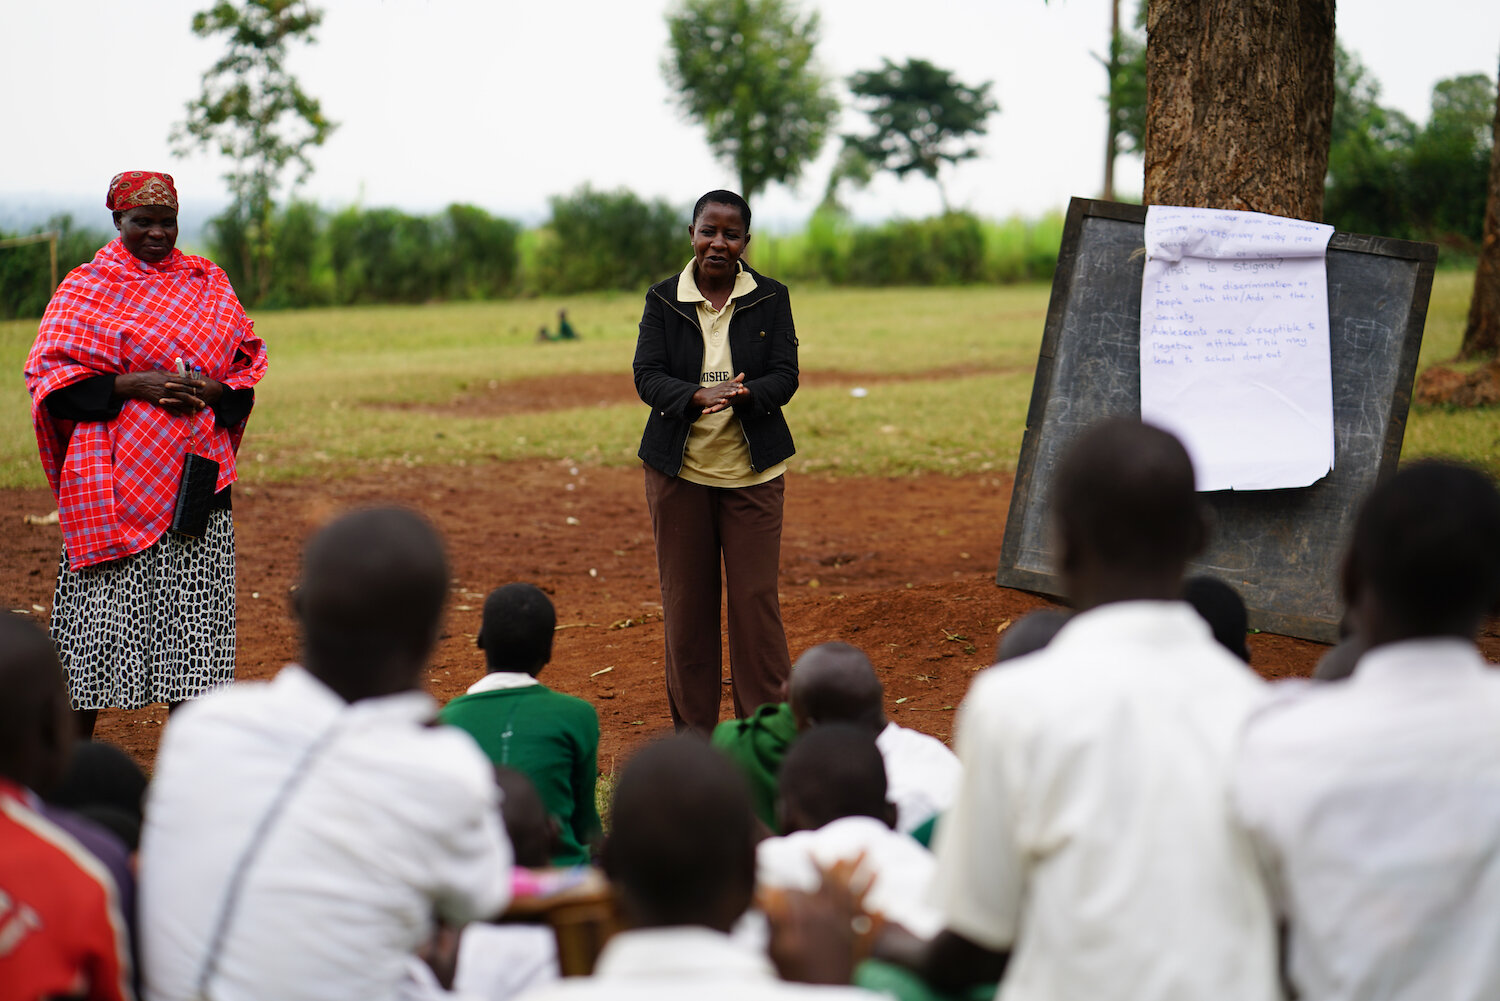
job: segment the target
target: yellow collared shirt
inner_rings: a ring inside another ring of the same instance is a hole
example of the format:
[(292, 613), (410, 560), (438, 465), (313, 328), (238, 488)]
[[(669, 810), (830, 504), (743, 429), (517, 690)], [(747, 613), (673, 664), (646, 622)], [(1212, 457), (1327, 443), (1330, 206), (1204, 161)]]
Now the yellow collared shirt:
[[(759, 472), (752, 469), (748, 445), (737, 415), (731, 408), (712, 414), (700, 415), (690, 428), (680, 478), (706, 486), (740, 488), (767, 482), (784, 473), (786, 468), (784, 461)], [(683, 303), (694, 303), (704, 340), (703, 364), (699, 385), (707, 387), (732, 379), (736, 373), (727, 333), (737, 300), (758, 287), (754, 277), (740, 264), (733, 289), (723, 308), (717, 311), (698, 289), (695, 278), (695, 262), (690, 260), (679, 276), (676, 298)]]

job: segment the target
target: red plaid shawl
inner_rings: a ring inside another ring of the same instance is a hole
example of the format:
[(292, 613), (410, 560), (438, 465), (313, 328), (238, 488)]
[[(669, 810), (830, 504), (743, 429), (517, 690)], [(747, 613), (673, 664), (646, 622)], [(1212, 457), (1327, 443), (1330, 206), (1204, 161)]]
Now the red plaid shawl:
[(175, 251), (160, 265), (140, 261), (115, 240), (66, 277), (49, 303), (25, 367), (41, 461), (59, 506), (61, 528), (71, 568), (78, 569), (137, 553), (153, 545), (168, 530), (190, 432), (197, 432), (193, 450), (219, 462), (218, 490), (236, 481), (235, 456), (244, 428), (217, 428), (211, 408), (190, 417), (173, 415), (155, 404), (127, 399), (118, 418), (107, 422), (54, 421), (42, 402), (52, 392), (97, 374), (174, 369), (177, 357), (232, 389), (255, 385), (266, 371), (266, 352), (222, 270), (208, 260)]

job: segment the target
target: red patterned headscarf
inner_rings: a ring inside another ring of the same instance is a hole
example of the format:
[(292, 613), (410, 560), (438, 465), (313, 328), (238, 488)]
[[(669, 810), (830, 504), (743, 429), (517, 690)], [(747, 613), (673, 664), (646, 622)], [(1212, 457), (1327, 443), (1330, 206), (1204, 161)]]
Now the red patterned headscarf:
[(168, 207), (175, 211), (179, 208), (177, 193), (172, 176), (166, 173), (150, 171), (127, 171), (115, 175), (110, 183), (106, 200), (106, 208), (112, 211), (124, 211), (134, 207), (159, 205)]

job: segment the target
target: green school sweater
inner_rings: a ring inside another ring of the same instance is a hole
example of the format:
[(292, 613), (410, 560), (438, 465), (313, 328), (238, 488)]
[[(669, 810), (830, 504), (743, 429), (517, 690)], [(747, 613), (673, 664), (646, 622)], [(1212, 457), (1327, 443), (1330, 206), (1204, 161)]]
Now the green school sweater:
[(780, 833), (776, 815), (779, 769), (789, 747), (797, 732), (789, 705), (785, 703), (769, 703), (758, 707), (750, 717), (725, 721), (717, 725), (711, 736), (711, 744), (725, 753), (740, 769), (749, 781), (756, 814), (773, 832)]
[(449, 702), (440, 712), (441, 721), (467, 730), (494, 763), (514, 768), (530, 777), (548, 811), (556, 817), (560, 825), (558, 850), (551, 860), (557, 866), (588, 863), (590, 846), (602, 830), (595, 801), (599, 728), (596, 711), (588, 701), (548, 689), (539, 684), (463, 695)]

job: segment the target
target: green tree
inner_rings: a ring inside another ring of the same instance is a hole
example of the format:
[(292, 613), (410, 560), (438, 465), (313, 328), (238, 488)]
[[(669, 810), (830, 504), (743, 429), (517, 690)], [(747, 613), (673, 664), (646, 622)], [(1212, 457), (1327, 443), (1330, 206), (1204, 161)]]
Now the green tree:
[(601, 289), (637, 290), (681, 268), (691, 255), (686, 215), (662, 200), (647, 202), (628, 190), (597, 191), (586, 185), (569, 194), (550, 198), (551, 219), (541, 233), (533, 282), (539, 291), (551, 294)]
[[(55, 289), (52, 285), (49, 249), (46, 241), (25, 245), (0, 249), (0, 320), (24, 317), (41, 317)], [(59, 276), (92, 259), (99, 248), (109, 243), (115, 233), (77, 227), (71, 214), (50, 217), (45, 226), (34, 226), (26, 233), (10, 233), (0, 229), (0, 240), (15, 236), (28, 236), (50, 231), (58, 232), (57, 262)]]
[(956, 80), (950, 72), (922, 59), (909, 59), (900, 67), (885, 58), (880, 69), (858, 72), (849, 79), (850, 91), (859, 99), (875, 130), (869, 135), (844, 135), (846, 145), (859, 151), (869, 163), (903, 177), (915, 171), (937, 184), (945, 215), (950, 211), (946, 190), (940, 177), (941, 167), (979, 156), (979, 147), (973, 140), (987, 131), (986, 121), (999, 107), (989, 95), (991, 81), (973, 87)]
[(180, 156), (198, 148), (212, 148), (233, 164), (225, 176), (233, 200), (216, 229), (235, 243), (241, 296), (255, 302), (267, 293), (272, 279), (270, 256), (275, 240), (273, 231), (275, 197), (287, 168), (296, 167), (293, 186), (305, 179), (313, 168), (307, 152), (326, 140), (336, 126), (324, 116), (319, 101), (306, 94), (284, 65), (289, 43), (313, 41), (313, 31), (322, 20), (321, 11), (300, 0), (222, 0), (193, 16), (192, 31), (200, 37), (226, 36), (227, 52), (203, 75), (201, 95), (187, 105), (187, 117), (172, 130), (173, 149)]
[(841, 149), (826, 184), (824, 194), (817, 211), (836, 215), (847, 214), (846, 208), (838, 198), (843, 185), (847, 183), (858, 189), (866, 187), (873, 178), (876, 167), (859, 149), (846, 143)]
[(446, 275), (440, 226), (434, 219), (409, 215), (393, 208), (362, 209), (353, 205), (334, 215), (328, 225), (329, 254), (338, 303), (349, 304), (379, 302), (424, 302), (440, 297)]
[[(1418, 239), (1435, 239), (1464, 247), (1478, 243), (1492, 146), (1492, 118), (1496, 101), (1494, 81), (1480, 74), (1441, 80), (1433, 89), (1431, 117), (1422, 127), (1398, 110), (1381, 105), (1381, 86), (1357, 55), (1336, 44), (1334, 60), (1334, 102), (1329, 130), (1330, 146), (1324, 189), (1324, 218), (1340, 230)], [(1145, 93), (1135, 87), (1144, 74), (1144, 48), (1136, 37), (1123, 33), (1115, 93), (1121, 121), (1121, 152), (1135, 152), (1144, 149)]]
[(450, 204), (443, 214), (443, 229), (450, 259), (444, 268), (448, 275), (446, 296), (457, 299), (487, 299), (500, 297), (513, 290), (519, 259), (517, 244), (520, 228), (510, 220), (491, 216), (482, 209), (470, 205)]
[(1496, 101), (1495, 82), (1485, 75), (1473, 74), (1441, 80), (1433, 88), (1430, 119), (1411, 146), (1408, 172), (1412, 213), (1426, 239), (1458, 236), (1465, 245), (1478, 246), (1481, 236), (1492, 140), (1491, 123)]
[(1328, 170), (1325, 185), (1324, 210), (1326, 220), (1341, 230), (1404, 237), (1412, 235), (1408, 184), (1409, 154), (1420, 130), (1405, 114), (1380, 105), (1380, 85), (1358, 57), (1341, 46), (1335, 46), (1335, 94)]
[(1134, 33), (1121, 30), (1119, 22), (1119, 0), (1114, 0), (1112, 7), (1111, 39), (1108, 57), (1100, 59), (1107, 72), (1108, 84), (1105, 100), (1107, 112), (1106, 157), (1102, 197), (1107, 200), (1114, 200), (1114, 176), (1116, 158), (1121, 154), (1140, 153), (1144, 150), (1146, 94), (1146, 48), (1142, 33), (1146, 8), (1144, 0), (1138, 7)]
[(275, 241), (270, 259), (271, 278), (268, 291), (261, 303), (262, 307), (284, 308), (328, 305), (333, 301), (333, 282), (326, 237), (327, 217), (315, 204), (303, 201), (291, 201), (278, 212), (273, 230)]
[(1490, 135), (1490, 159), (1482, 236), (1470, 309), (1460, 349), (1460, 358), (1490, 357), (1492, 366), (1500, 366), (1500, 87), (1498, 87)]
[(861, 228), (855, 232), (849, 257), (848, 278), (853, 284), (874, 286), (966, 284), (982, 280), (985, 261), (983, 227), (977, 218), (965, 212), (951, 212), (939, 217), (920, 220), (891, 220), (877, 227)]
[(669, 44), (662, 70), (685, 115), (705, 127), (711, 151), (737, 171), (742, 195), (749, 200), (773, 183), (793, 183), (821, 149), (839, 104), (813, 61), (820, 21), (816, 12), (800, 15), (788, 0), (681, 0), (667, 15)]
[(1433, 88), (1430, 119), (1420, 127), (1398, 111), (1380, 105), (1380, 86), (1355, 55), (1340, 48), (1336, 53), (1335, 98), (1330, 155), (1325, 192), (1325, 217), (1341, 230), (1436, 241), (1468, 251), (1480, 243), (1492, 149), (1495, 82), (1478, 74), (1440, 80)]

